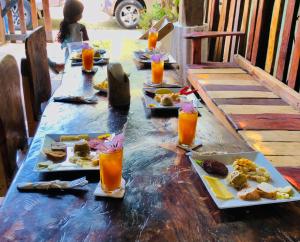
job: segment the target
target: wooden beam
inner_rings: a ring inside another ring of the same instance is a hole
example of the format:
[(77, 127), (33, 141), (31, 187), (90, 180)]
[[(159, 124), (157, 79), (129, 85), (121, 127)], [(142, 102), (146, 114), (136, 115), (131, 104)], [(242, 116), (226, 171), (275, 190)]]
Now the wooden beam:
[(258, 0), (253, 0), (252, 3), (252, 12), (250, 24), (249, 35), (248, 34), (247, 49), (246, 56), (247, 60), (250, 60), (251, 58), (252, 50), (253, 46), (254, 36), (256, 25), (257, 10), (258, 4)]
[[(238, 28), (240, 16), (241, 0), (237, 0), (236, 11), (234, 23), (233, 31), (238, 31)], [(233, 60), (234, 53), (236, 48), (236, 43), (238, 38), (237, 37), (233, 37), (231, 41), (231, 48), (230, 55), (228, 60), (231, 61)], [(245, 33), (247, 32), (244, 31), (240, 31)]]
[(266, 72), (271, 73), (273, 72), (275, 57), (276, 53), (276, 49), (279, 36), (278, 35), (280, 29), (280, 25), (281, 21), (280, 21), (283, 5), (283, 1), (281, 0), (275, 0), (272, 17), (270, 29), (270, 31), (268, 43), (267, 58), (266, 56), (265, 70)]
[(297, 84), (297, 75), (299, 72), (300, 64), (299, 59), (300, 61), (300, 21), (298, 21), (298, 25), (297, 29), (295, 33), (295, 40), (294, 47), (290, 63), (290, 67), (288, 75), (288, 81), (287, 79), (288, 86), (294, 89), (297, 88), (297, 89), (300, 87), (296, 87), (296, 84), (300, 85), (299, 84), (299, 79)]
[(289, 0), (287, 7), (286, 12), (281, 42), (279, 55), (277, 68), (276, 77), (278, 79), (282, 81), (283, 81), (284, 70), (287, 62), (287, 54), (289, 42), (290, 41), (291, 31), (293, 19), (293, 12), (296, 4), (296, 0)]
[(27, 35), (28, 34), (6, 34), (5, 39), (6, 37), (6, 41), (9, 41), (13, 43), (17, 41), (24, 41)]
[(26, 34), (26, 29), (27, 31), (26, 26), (25, 16), (24, 9), (24, 0), (18, 0), (18, 9), (20, 22), (20, 26), (21, 32), (22, 34)]
[(254, 39), (253, 44), (251, 56), (251, 63), (254, 65), (256, 65), (258, 52), (259, 48), (259, 41), (260, 41), (262, 25), (264, 8), (265, 2), (265, 0), (260, 0), (259, 3), (258, 9), (257, 18), (256, 22), (255, 27)]
[(297, 110), (300, 111), (300, 94), (295, 91), (274, 77), (260, 68), (258, 67), (253, 66), (250, 62), (241, 56), (240, 55), (236, 55), (234, 59), (236, 63), (251, 74), (256, 76), (258, 81), (268, 88), (269, 89), (275, 94), (282, 98), (286, 102)]
[(31, 9), (31, 11), (32, 25), (33, 29), (34, 29), (38, 27), (38, 23), (37, 10), (36, 1), (30, 1)]
[[(248, 21), (250, 10), (250, 0), (245, 0), (244, 2), (243, 15), (240, 30), (242, 32), (247, 33)], [(244, 38), (240, 38), (239, 45), (239, 52), (242, 56), (243, 55), (245, 54), (246, 44), (246, 37)], [(234, 53), (231, 53), (233, 58), (234, 54)]]
[(4, 44), (5, 42), (5, 28), (3, 18), (1, 17), (2, 15), (2, 8), (0, 5), (0, 44)]
[(49, 0), (42, 0), (43, 9), (44, 13), (44, 21), (46, 36), (47, 41), (49, 42), (53, 42), (52, 29), (52, 22), (50, 14), (50, 9)]

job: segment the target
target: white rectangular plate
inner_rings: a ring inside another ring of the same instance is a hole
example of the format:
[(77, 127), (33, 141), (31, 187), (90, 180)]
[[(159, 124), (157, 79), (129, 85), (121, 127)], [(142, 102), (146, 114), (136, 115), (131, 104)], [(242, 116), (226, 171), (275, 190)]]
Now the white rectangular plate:
[[(218, 177), (220, 180), (232, 194), (233, 194), (234, 198), (230, 200), (222, 200), (217, 198), (211, 189), (206, 181), (203, 176), (207, 175), (214, 177), (216, 176), (209, 174), (200, 166), (195, 162), (195, 159), (202, 160), (215, 160), (224, 163), (227, 167), (230, 173), (233, 169), (231, 165), (234, 161), (236, 159), (244, 157), (255, 162), (258, 166), (266, 168), (271, 176), (271, 182), (268, 182), (276, 187), (280, 187), (291, 186), (264, 156), (264, 155), (258, 152), (245, 152), (243, 153), (231, 153), (223, 154), (201, 155), (196, 153), (192, 153), (192, 156), (190, 156), (191, 163), (200, 177), (210, 195), (214, 201), (218, 208), (223, 209), (241, 207), (253, 206), (257, 205), (270, 204), (298, 201), (300, 200), (300, 194), (293, 187), (293, 196), (288, 199), (280, 199), (274, 200), (261, 198), (260, 200), (254, 201), (248, 201), (242, 200), (237, 197), (237, 190), (227, 184), (226, 178), (222, 179)], [(247, 181), (252, 187), (259, 183), (252, 181)]]
[[(53, 169), (49, 170), (48, 168), (42, 169), (38, 169), (38, 163), (41, 162), (46, 161), (48, 160), (44, 154), (43, 149), (51, 147), (51, 143), (60, 141), (60, 136), (65, 135), (80, 135), (78, 134), (46, 134), (44, 140), (43, 144), (36, 163), (34, 169), (35, 172), (47, 172), (70, 171), (80, 171), (99, 170), (99, 166), (95, 166), (87, 167), (84, 168), (68, 161), (70, 157), (74, 155), (73, 149), (74, 143), (77, 141), (62, 142), (67, 145), (67, 156), (65, 160), (55, 163), (58, 165)], [(102, 133), (85, 133), (91, 138), (97, 138), (98, 136), (104, 134)], [(91, 154), (95, 154), (95, 152), (91, 150)]]

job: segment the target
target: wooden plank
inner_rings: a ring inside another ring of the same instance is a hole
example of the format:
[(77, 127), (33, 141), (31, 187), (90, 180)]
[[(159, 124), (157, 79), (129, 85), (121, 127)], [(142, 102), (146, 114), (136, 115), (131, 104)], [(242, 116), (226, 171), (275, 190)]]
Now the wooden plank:
[[(233, 31), (238, 31), (239, 20), (240, 16), (241, 0), (237, 0), (236, 9), (235, 19), (234, 22)], [(229, 61), (233, 61), (233, 58), (236, 47), (236, 43), (237, 37), (232, 37), (231, 40), (231, 48), (230, 52)], [(246, 33), (245, 30), (244, 33)]]
[[(250, 0), (245, 0), (244, 2), (243, 15), (240, 30), (242, 32), (247, 33), (248, 22), (250, 10)], [(243, 55), (245, 54), (246, 44), (246, 38), (240, 38), (239, 45), (239, 53)], [(231, 54), (232, 56), (234, 55), (233, 50)]]
[[(10, 9), (8, 9), (7, 13), (8, 27), (10, 34), (15, 34), (15, 30), (14, 25), (12, 13)], [(6, 4), (9, 4), (10, 2), (10, 0), (6, 0)], [(12, 44), (13, 43), (17, 42), (15, 40), (11, 40)]]
[[(239, 85), (237, 86), (246, 85), (252, 85), (261, 86), (261, 84), (254, 80), (244, 80), (242, 79), (238, 81), (236, 80), (220, 80), (216, 79), (208, 80), (198, 80), (201, 85)], [(199, 78), (197, 77), (195, 75), (195, 78)]]
[(260, 0), (259, 3), (258, 9), (257, 18), (255, 26), (255, 30), (254, 37), (253, 46), (251, 56), (251, 63), (254, 65), (256, 65), (257, 58), (259, 47), (259, 43), (261, 35), (261, 31), (263, 18), (263, 14), (264, 8), (265, 0)]
[(269, 115), (261, 114), (231, 114), (227, 116), (234, 127), (239, 130), (293, 130), (300, 131), (300, 115), (294, 114), (267, 114)]
[(207, 94), (212, 98), (277, 98), (275, 97), (280, 98), (277, 96), (271, 92), (252, 91), (212, 91), (208, 91)]
[(281, 99), (269, 99), (261, 98), (251, 99), (247, 98), (235, 99), (224, 99), (220, 98), (218, 99), (214, 99), (214, 101), (217, 105), (221, 105), (225, 104), (230, 105), (247, 105), (245, 104), (252, 105), (277, 105), (288, 106), (288, 104)]
[(52, 22), (50, 14), (50, 11), (49, 0), (42, 0), (43, 9), (44, 15), (44, 21), (46, 36), (47, 41), (49, 42), (53, 42), (52, 29)]
[(254, 85), (255, 86), (249, 85), (205, 85), (203, 86), (204, 90), (209, 91), (259, 91), (270, 92), (266, 87), (262, 86), (258, 86)]
[(279, 155), (283, 156), (285, 155), (289, 156), (293, 155), (296, 156), (300, 156), (300, 142), (256, 142), (251, 145), (255, 150), (262, 152), (265, 155), (272, 155), (274, 156)]
[(267, 159), (276, 167), (300, 167), (300, 156), (266, 156)]
[[(226, 27), (227, 32), (231, 32), (233, 29), (233, 21), (234, 23), (235, 14), (238, 15), (239, 13), (235, 11), (236, 4), (236, 0), (231, 0), (230, 2), (230, 6), (228, 18), (227, 29)], [(229, 36), (225, 37), (224, 51), (223, 58), (223, 62), (225, 62), (229, 61), (230, 46), (231, 38), (232, 37)]]
[(207, 62), (203, 63), (199, 64), (201, 65), (195, 64), (189, 64), (188, 63), (187, 68), (192, 69), (198, 69), (202, 68), (203, 69), (220, 68), (237, 68), (239, 67), (236, 63), (232, 62), (228, 63), (220, 62)]
[(38, 23), (37, 10), (36, 1), (30, 1), (31, 9), (31, 11), (32, 25), (33, 29), (34, 29), (38, 27)]
[(271, 73), (273, 72), (274, 63), (275, 59), (276, 49), (278, 39), (278, 35), (280, 28), (280, 23), (281, 23), (280, 19), (282, 11), (281, 11), (283, 7), (283, 1), (281, 0), (275, 0), (272, 17), (269, 38), (268, 43), (267, 58), (266, 56), (265, 70), (266, 72)]
[[(1, 16), (0, 18), (0, 44), (4, 44), (5, 42), (5, 28), (3, 19)], [(0, 6), (0, 17), (1, 15), (2, 13), (2, 9)]]
[(247, 48), (246, 56), (247, 60), (250, 60), (251, 58), (252, 50), (253, 46), (254, 36), (256, 25), (257, 10), (258, 4), (258, 0), (253, 0), (252, 3), (252, 13), (251, 17), (249, 33), (248, 35)]
[[(289, 87), (293, 89), (297, 88), (298, 89), (299, 89), (299, 83), (300, 81), (298, 79), (298, 83), (297, 82), (297, 75), (299, 71), (300, 65), (300, 61), (299, 63), (300, 57), (300, 24), (298, 20), (298, 26), (295, 35), (295, 39), (294, 48), (292, 54), (288, 76), (287, 82)], [(296, 87), (296, 85), (297, 83), (298, 85), (298, 87)]]
[(197, 74), (198, 79), (205, 80), (216, 80), (214, 79), (221, 80), (238, 80), (236, 81), (245, 80), (255, 80), (251, 75), (247, 74), (229, 74), (223, 73), (225, 74), (220, 73), (222, 74)]
[(246, 74), (246, 71), (240, 68), (215, 68), (213, 69), (189, 69), (189, 73), (196, 74)]
[(223, 110), (226, 114), (266, 114), (266, 116), (269, 114), (300, 114), (299, 112), (295, 110), (290, 106), (274, 106), (252, 105), (219, 105), (218, 107)]
[(203, 89), (198, 80), (193, 74), (189, 74), (188, 76), (188, 80), (197, 91), (200, 96), (210, 110), (221, 123), (226, 127), (228, 131), (236, 137), (241, 138), (237, 133), (235, 129), (227, 119), (222, 111), (215, 105), (211, 99)]
[[(227, 12), (227, 8), (228, 0), (223, 0), (222, 5), (220, 18), (218, 28), (218, 32), (223, 32), (225, 28), (226, 16)], [(215, 61), (219, 61), (221, 60), (221, 56), (222, 46), (223, 39), (224, 38), (220, 37), (216, 39), (216, 43), (215, 47), (214, 58), (213, 60)]]
[(24, 6), (24, 0), (18, 0), (18, 8), (20, 23), (20, 29), (22, 34), (26, 34), (26, 23), (25, 19)]
[(291, 34), (291, 30), (293, 19), (293, 14), (291, 14), (294, 10), (296, 2), (296, 0), (289, 0), (288, 3), (286, 11), (285, 19), (284, 24), (282, 36), (278, 61), (276, 76), (277, 79), (282, 80), (283, 80), (284, 70), (287, 60), (288, 62), (287, 53)]
[(265, 142), (299, 142), (300, 140), (300, 131), (287, 131), (277, 130), (273, 130), (271, 131), (239, 131), (239, 133), (245, 140), (253, 142), (258, 142), (256, 141)]
[(261, 69), (257, 67), (253, 67), (249, 61), (239, 55), (236, 55), (234, 59), (243, 69), (247, 70), (247, 72), (252, 74), (256, 76), (261, 84), (266, 86), (274, 93), (279, 96), (290, 105), (296, 109), (296, 110), (300, 111), (300, 94), (290, 88), (286, 85), (275, 78), (268, 73)]

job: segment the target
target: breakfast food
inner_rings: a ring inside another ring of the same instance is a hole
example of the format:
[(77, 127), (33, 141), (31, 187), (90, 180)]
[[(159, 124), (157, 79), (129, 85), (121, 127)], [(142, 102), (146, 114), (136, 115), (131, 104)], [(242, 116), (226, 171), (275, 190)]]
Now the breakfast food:
[(222, 163), (215, 160), (204, 160), (202, 164), (203, 169), (208, 173), (217, 175), (222, 176), (224, 177), (228, 175), (228, 170), (226, 166)]
[(66, 152), (66, 148), (67, 148), (66, 144), (62, 142), (55, 142), (51, 144), (51, 150), (54, 151), (62, 151)]
[(49, 149), (44, 149), (44, 153), (49, 160), (54, 161), (60, 161), (66, 158), (66, 154), (68, 154), (64, 151), (56, 151)]
[(227, 189), (223, 183), (222, 184), (218, 178), (216, 178), (208, 176), (204, 176), (204, 180), (205, 179), (216, 196), (218, 198), (224, 200), (228, 200), (233, 198), (233, 196)]
[(268, 182), (270, 179), (271, 178), (269, 173), (268, 172), (265, 168), (259, 167), (252, 161), (248, 159), (244, 158), (239, 158), (241, 159), (236, 159), (233, 164), (233, 166), (234, 170), (238, 171), (243, 174), (247, 177), (247, 179), (253, 180), (260, 183), (263, 182)]
[(248, 186), (247, 182), (247, 178), (246, 175), (245, 175), (239, 171), (234, 171), (230, 173), (227, 178), (229, 184), (238, 190), (240, 190)]
[(90, 147), (87, 141), (85, 140), (81, 140), (77, 142), (76, 142), (74, 146), (74, 153), (79, 156), (81, 157), (85, 157), (89, 155), (90, 151)]
[(96, 89), (101, 91), (109, 89), (108, 88), (108, 82), (106, 78), (105, 80), (99, 83), (94, 85), (93, 87)]
[(85, 134), (80, 134), (82, 135), (64, 135), (60, 136), (60, 142), (74, 141), (78, 141), (83, 139), (85, 140), (89, 140), (89, 136)]
[(260, 198), (260, 194), (256, 188), (254, 187), (247, 187), (249, 188), (245, 188), (238, 192), (237, 194), (240, 199), (250, 201), (259, 200)]
[(80, 167), (85, 168), (93, 167), (98, 166), (99, 163), (97, 155), (96, 156), (88, 155), (84, 157), (76, 155), (73, 156), (69, 158), (69, 162), (73, 163), (80, 166)]
[(171, 97), (168, 95), (163, 95), (161, 98), (161, 105), (166, 106), (173, 106), (173, 102)]
[(276, 199), (276, 195), (277, 191), (275, 187), (270, 184), (263, 182), (259, 184), (258, 183), (257, 189), (261, 197), (269, 199)]
[(159, 89), (155, 90), (155, 94), (159, 94), (157, 95), (162, 94), (169, 94), (173, 93), (170, 89), (166, 88), (157, 88)]

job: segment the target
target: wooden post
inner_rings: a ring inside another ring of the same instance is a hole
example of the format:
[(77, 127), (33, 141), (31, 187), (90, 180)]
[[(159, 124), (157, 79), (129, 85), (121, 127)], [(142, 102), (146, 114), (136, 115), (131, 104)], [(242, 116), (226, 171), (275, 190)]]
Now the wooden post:
[(18, 9), (19, 13), (20, 25), (21, 32), (22, 34), (26, 34), (26, 23), (25, 19), (24, 6), (24, 0), (18, 0)]
[(36, 1), (30, 1), (31, 6), (31, 10), (32, 24), (33, 29), (37, 28), (38, 26), (37, 10)]
[(44, 13), (44, 23), (46, 35), (46, 38), (48, 42), (53, 42), (52, 29), (52, 23), (50, 13), (50, 9), (49, 0), (42, 0), (43, 9)]
[[(15, 34), (15, 30), (14, 25), (12, 13), (10, 9), (7, 11), (8, 25), (8, 26), (10, 34)], [(10, 2), (10, 0), (6, 0), (6, 1), (7, 6)], [(11, 40), (12, 44), (13, 43), (17, 42), (15, 40)]]
[(2, 8), (0, 3), (0, 44), (6, 43), (5, 42), (5, 28), (3, 18), (1, 17), (2, 13)]
[(182, 0), (180, 1), (179, 14), (179, 23), (183, 25), (184, 26), (202, 26), (204, 22), (204, 11), (205, 7), (204, 4), (205, 0)]

